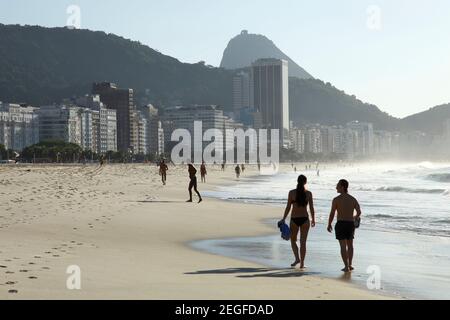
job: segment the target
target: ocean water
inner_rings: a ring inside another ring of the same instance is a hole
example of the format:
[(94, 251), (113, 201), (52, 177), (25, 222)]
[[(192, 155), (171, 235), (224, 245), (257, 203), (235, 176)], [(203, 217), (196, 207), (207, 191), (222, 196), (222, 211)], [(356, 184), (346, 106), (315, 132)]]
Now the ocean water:
[(226, 200), (282, 206), (286, 204), (288, 192), (296, 187), (296, 179), (299, 174), (305, 174), (308, 178), (307, 188), (313, 193), (317, 218), (318, 222), (326, 222), (330, 211), (332, 199), (337, 196), (335, 186), (339, 179), (346, 178), (350, 183), (350, 193), (358, 199), (363, 211), (363, 225), (368, 228), (385, 231), (389, 230), (406, 231), (423, 235), (450, 237), (450, 164), (436, 164), (426, 162), (415, 164), (391, 164), (340, 166), (327, 168), (327, 165), (320, 165), (320, 176), (318, 177), (315, 171), (301, 171), (270, 176), (263, 176), (251, 178), (232, 186), (222, 187), (213, 192), (208, 192), (208, 196), (214, 197)]
[[(289, 190), (295, 189), (297, 174), (305, 174), (309, 179), (307, 187), (314, 195), (316, 213), (318, 225), (310, 233), (308, 240), (307, 273), (315, 274), (351, 282), (365, 287), (370, 274), (366, 272), (375, 265), (382, 273), (381, 292), (409, 298), (442, 299), (450, 299), (450, 164), (437, 164), (425, 162), (415, 164), (394, 164), (390, 163), (346, 166), (334, 166), (320, 165), (320, 176), (313, 170), (279, 174), (274, 176), (262, 176), (245, 178), (235, 185), (220, 188), (212, 192), (208, 192), (208, 196), (230, 201), (264, 204), (273, 206), (275, 219), (266, 222), (274, 226), (273, 234), (263, 237), (207, 240), (197, 242), (192, 244), (196, 249), (258, 263), (282, 271), (292, 262), (293, 258), (289, 242), (281, 240), (276, 228), (276, 220), (281, 218)], [(350, 181), (350, 193), (359, 200), (363, 212), (361, 228), (357, 231), (355, 243), (355, 265), (357, 269), (348, 277), (343, 276), (338, 244), (333, 235), (328, 234), (325, 230), (332, 199), (337, 195), (335, 188), (337, 181), (343, 177)]]

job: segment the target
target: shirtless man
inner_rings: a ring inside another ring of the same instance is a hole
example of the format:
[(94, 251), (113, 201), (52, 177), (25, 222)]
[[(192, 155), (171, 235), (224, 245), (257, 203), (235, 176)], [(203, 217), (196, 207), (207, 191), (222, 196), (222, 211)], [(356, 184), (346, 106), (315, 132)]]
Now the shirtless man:
[[(337, 210), (337, 222), (335, 226), (336, 238), (339, 241), (341, 250), (341, 256), (345, 266), (342, 270), (344, 272), (349, 272), (354, 270), (352, 264), (354, 251), (353, 244), (355, 229), (355, 222), (359, 224), (361, 213), (360, 205), (355, 198), (348, 194), (349, 183), (345, 180), (340, 180), (336, 186), (336, 190), (340, 195), (333, 200), (332, 206), (329, 218), (328, 228), (328, 232), (332, 233), (333, 229), (332, 224)], [(357, 216), (353, 215), (356, 210)]]

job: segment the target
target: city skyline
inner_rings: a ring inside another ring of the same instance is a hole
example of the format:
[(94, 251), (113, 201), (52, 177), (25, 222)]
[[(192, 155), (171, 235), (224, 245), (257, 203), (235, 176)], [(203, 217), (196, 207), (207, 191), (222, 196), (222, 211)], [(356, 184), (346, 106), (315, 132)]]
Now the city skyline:
[[(81, 0), (74, 3), (70, 1), (27, 3), (21, 0), (11, 3), (0, 0), (0, 23), (41, 25), (49, 27), (65, 26), (70, 16), (67, 11), (71, 4), (79, 6), (81, 15), (81, 28), (109, 32), (138, 41), (184, 62), (194, 63), (202, 60), (217, 67), (228, 41), (243, 29), (248, 29), (250, 33), (265, 34), (280, 48), (315, 77), (332, 83), (340, 89), (355, 95), (363, 101), (375, 104), (381, 109), (397, 117), (404, 117), (450, 101), (448, 91), (444, 85), (450, 81), (450, 44), (442, 41), (450, 26), (445, 14), (450, 8), (450, 4), (444, 1), (436, 1), (432, 7), (418, 1), (350, 1), (344, 4), (319, 1), (313, 4), (302, 1), (285, 1), (278, 7), (270, 6), (266, 1), (229, 2), (209, 2), (201, 0), (189, 4), (174, 0), (162, 3), (138, 1), (131, 3), (98, 1), (94, 2)], [(136, 17), (126, 24), (117, 24), (117, 17), (121, 14)], [(46, 14), (35, 15), (38, 11)], [(184, 26), (189, 20), (189, 28)]]

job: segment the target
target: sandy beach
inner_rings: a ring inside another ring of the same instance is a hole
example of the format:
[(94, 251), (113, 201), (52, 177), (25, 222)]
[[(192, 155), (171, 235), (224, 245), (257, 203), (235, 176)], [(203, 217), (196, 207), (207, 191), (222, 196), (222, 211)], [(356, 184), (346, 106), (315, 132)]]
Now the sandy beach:
[[(260, 265), (197, 251), (189, 245), (192, 241), (209, 239), (276, 234), (276, 230), (262, 221), (282, 216), (278, 209), (266, 206), (234, 203), (207, 198), (200, 204), (187, 204), (187, 171), (185, 167), (169, 167), (167, 186), (162, 186), (156, 166), (137, 164), (123, 165), (108, 165), (99, 170), (94, 166), (0, 166), (0, 274), (0, 299), (303, 299), (384, 299), (385, 297), (342, 281), (304, 274), (297, 270), (271, 269)], [(199, 184), (200, 191), (212, 190), (217, 186), (236, 182), (232, 168), (223, 173), (217, 168), (209, 168), (207, 184)], [(79, 266), (81, 271), (81, 290), (67, 290), (67, 268), (73, 265)], [(257, 172), (249, 168), (244, 175), (249, 176)]]

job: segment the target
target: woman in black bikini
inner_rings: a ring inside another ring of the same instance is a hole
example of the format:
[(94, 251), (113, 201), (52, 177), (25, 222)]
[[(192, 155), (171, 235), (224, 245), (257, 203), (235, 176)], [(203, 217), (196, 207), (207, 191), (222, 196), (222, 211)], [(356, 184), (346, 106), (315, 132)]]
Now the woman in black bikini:
[[(290, 191), (288, 197), (288, 201), (282, 222), (285, 221), (292, 209), (290, 226), (291, 232), (291, 243), (293, 252), (296, 260), (291, 266), (295, 268), (299, 263), (302, 270), (305, 266), (306, 246), (307, 238), (310, 227), (315, 227), (315, 213), (313, 201), (313, 196), (311, 192), (306, 190), (305, 186), (307, 183), (307, 179), (304, 175), (298, 176), (298, 182), (297, 189)], [(297, 245), (297, 238), (300, 230), (300, 256), (299, 253), (299, 249)], [(309, 206), (311, 217), (311, 223), (310, 221), (307, 206)]]

